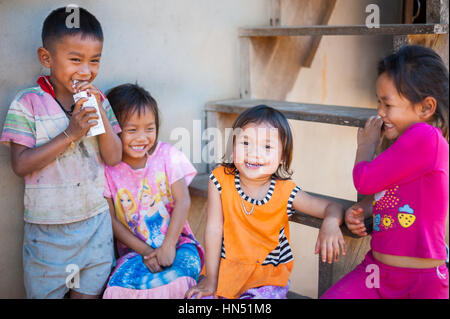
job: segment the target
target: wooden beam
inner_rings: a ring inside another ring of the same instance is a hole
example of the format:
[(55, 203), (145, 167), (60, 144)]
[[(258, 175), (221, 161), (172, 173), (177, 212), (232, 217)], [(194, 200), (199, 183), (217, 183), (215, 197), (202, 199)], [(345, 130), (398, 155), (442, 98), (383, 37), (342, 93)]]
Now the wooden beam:
[(401, 47), (408, 44), (409, 43), (409, 39), (407, 35), (394, 35), (393, 38), (393, 53), (397, 52)]
[(403, 3), (403, 23), (406, 24), (412, 24), (413, 20), (412, 22), (413, 15), (414, 3), (415, 0), (404, 0)]
[(375, 35), (397, 35), (420, 34), (444, 34), (448, 33), (448, 24), (437, 24), (432, 23), (428, 24), (388, 24), (382, 25), (378, 28), (369, 28), (364, 25), (345, 25), (331, 26), (325, 25), (303, 26), (268, 26), (239, 28), (239, 37), (265, 37), (288, 36), (316, 36), (320, 35), (337, 36), (352, 35), (352, 36)]
[[(207, 198), (208, 190), (209, 174), (198, 174), (190, 184), (189, 189), (191, 196), (197, 196)], [(311, 227), (316, 228), (320, 228), (322, 224), (323, 220), (303, 213), (298, 211), (297, 211), (290, 217), (290, 221)], [(322, 198), (339, 203), (346, 209), (354, 204), (356, 202), (347, 200), (324, 195), (310, 192), (306, 192), (311, 195)], [(359, 238), (359, 237), (350, 232), (346, 226), (342, 224), (341, 229), (344, 236), (355, 238)], [(365, 220), (366, 227), (370, 233), (371, 231), (373, 222), (371, 217)]]
[(368, 118), (377, 114), (376, 109), (339, 106), (315, 104), (296, 103), (291, 102), (254, 99), (256, 100), (225, 100), (206, 103), (205, 110), (209, 112), (217, 112), (238, 114), (251, 107), (261, 104), (265, 104), (278, 110), (284, 114), (288, 119), (308, 121), (355, 127), (363, 127)]
[(250, 70), (250, 38), (239, 38), (240, 62), (240, 97), (243, 99), (247, 99), (251, 97), (251, 93)]
[(326, 262), (322, 262), (322, 261), (319, 255), (319, 264), (318, 293), (318, 298), (319, 298), (332, 286), (333, 282), (333, 268), (334, 264), (330, 264)]
[[(290, 217), (290, 221), (301, 224), (307, 226), (320, 229), (322, 225), (323, 220), (303, 213), (295, 210), (295, 214)], [(352, 238), (361, 238), (354, 234), (343, 224), (340, 228), (343, 235), (344, 236)], [(368, 233), (371, 233), (373, 229), (373, 219), (370, 217), (364, 221)], [(332, 198), (319, 194), (312, 193), (308, 191), (307, 193), (320, 198), (328, 198), (333, 201), (338, 202), (342, 201), (342, 199), (336, 198)], [(344, 208), (350, 207), (351, 205), (348, 206)]]
[(207, 198), (208, 194), (209, 173), (204, 173), (202, 174), (197, 174), (189, 186), (189, 189), (191, 196), (197, 196), (205, 198)]

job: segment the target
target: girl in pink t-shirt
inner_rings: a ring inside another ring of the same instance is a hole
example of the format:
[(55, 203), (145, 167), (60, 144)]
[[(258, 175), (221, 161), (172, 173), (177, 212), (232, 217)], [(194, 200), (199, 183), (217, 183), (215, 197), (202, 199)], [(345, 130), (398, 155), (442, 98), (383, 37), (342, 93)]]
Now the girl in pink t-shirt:
[(169, 144), (157, 141), (159, 122), (157, 103), (146, 90), (134, 84), (125, 84), (112, 89), (107, 95), (122, 129), (120, 136), (123, 148), (122, 162), (114, 166), (105, 166), (106, 185), (104, 193), (110, 208), (114, 235), (117, 240), (117, 247), (120, 258), (115, 269), (110, 278), (103, 298), (183, 298), (186, 291), (197, 282), (203, 263), (203, 251), (193, 234), (187, 221), (190, 200), (188, 186), (197, 172), (184, 154)]
[[(359, 193), (369, 195), (363, 200), (347, 210), (345, 219), (349, 230), (360, 236), (368, 235), (363, 219), (373, 215), (373, 228), (370, 251), (363, 262), (326, 292), (321, 298), (363, 299), (368, 298), (409, 298), (413, 299), (432, 298), (449, 299), (449, 288), (448, 269), (445, 263), (447, 256), (445, 238), (449, 199), (449, 128), (449, 82), (448, 71), (442, 60), (433, 50), (419, 46), (405, 46), (396, 53), (385, 58), (379, 63), (376, 87), (378, 99), (378, 116), (370, 118), (364, 128), (358, 130), (358, 146), (353, 174), (354, 184)], [(381, 143), (388, 147), (374, 159), (375, 151), (382, 137), (388, 143)]]

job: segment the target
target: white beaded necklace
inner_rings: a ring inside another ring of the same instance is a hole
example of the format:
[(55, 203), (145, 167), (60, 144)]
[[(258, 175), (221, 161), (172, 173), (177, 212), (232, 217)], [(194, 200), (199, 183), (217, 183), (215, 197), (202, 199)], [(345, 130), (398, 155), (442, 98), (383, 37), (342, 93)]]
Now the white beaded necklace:
[[(253, 203), (253, 205), (250, 211), (247, 210), (245, 206), (243, 198), (241, 196), (240, 200), (241, 199), (242, 206), (244, 213), (248, 216), (252, 214), (256, 205), (256, 203)], [(272, 184), (272, 181), (271, 182)]]
[(253, 205), (250, 211), (246, 211), (248, 210), (246, 208), (243, 200), (241, 196), (240, 200), (241, 199), (242, 206), (243, 210), (246, 215), (251, 215), (253, 212), (256, 205), (257, 204), (253, 204)]

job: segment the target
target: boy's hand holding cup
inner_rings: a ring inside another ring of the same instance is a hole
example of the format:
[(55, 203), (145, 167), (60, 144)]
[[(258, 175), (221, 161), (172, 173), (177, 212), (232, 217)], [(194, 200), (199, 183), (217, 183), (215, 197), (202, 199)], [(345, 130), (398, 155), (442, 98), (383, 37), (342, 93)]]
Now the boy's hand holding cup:
[(82, 107), (84, 103), (89, 99), (85, 98), (80, 98), (75, 105), (70, 121), (66, 131), (67, 134), (72, 141), (73, 142), (77, 141), (86, 135), (90, 128), (96, 125), (98, 118), (96, 109), (92, 107)]
[(100, 92), (88, 81), (78, 81), (74, 80), (73, 86), (74, 92), (74, 99), (77, 104), (80, 100), (84, 100), (81, 103), (82, 109), (88, 109), (92, 111), (96, 112), (96, 116), (95, 121), (88, 122), (93, 124), (87, 132), (87, 136), (94, 136), (99, 135), (105, 133), (105, 129), (103, 125), (103, 118), (107, 119), (101, 104)]
[(91, 127), (97, 125), (98, 116), (95, 108), (91, 107), (82, 107), (84, 103), (89, 99), (87, 98), (81, 98), (75, 103), (74, 110), (70, 119), (69, 125), (66, 132), (72, 142), (77, 141), (83, 137), (87, 134)]

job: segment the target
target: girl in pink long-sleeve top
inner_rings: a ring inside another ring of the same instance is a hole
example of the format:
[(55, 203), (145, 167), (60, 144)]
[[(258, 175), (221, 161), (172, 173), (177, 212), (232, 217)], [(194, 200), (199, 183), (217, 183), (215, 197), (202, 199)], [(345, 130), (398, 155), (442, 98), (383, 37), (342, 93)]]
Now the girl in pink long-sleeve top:
[[(449, 99), (449, 82), (448, 71), (440, 57), (430, 49), (418, 46), (405, 46), (396, 53), (385, 58), (379, 63), (376, 87), (378, 99), (378, 116), (370, 118), (362, 129), (358, 130), (358, 146), (353, 174), (354, 184), (359, 193), (367, 195), (365, 199), (348, 209), (345, 216), (347, 227), (358, 236), (367, 236), (364, 219), (373, 215), (373, 230), (370, 250), (361, 264), (327, 291), (321, 298), (363, 299), (370, 298), (410, 298), (414, 299), (431, 298), (449, 298), (449, 286), (448, 269), (445, 263), (447, 256), (445, 238), (449, 199), (449, 147), (448, 143)], [(374, 159), (374, 154), (382, 136), (391, 145)]]

